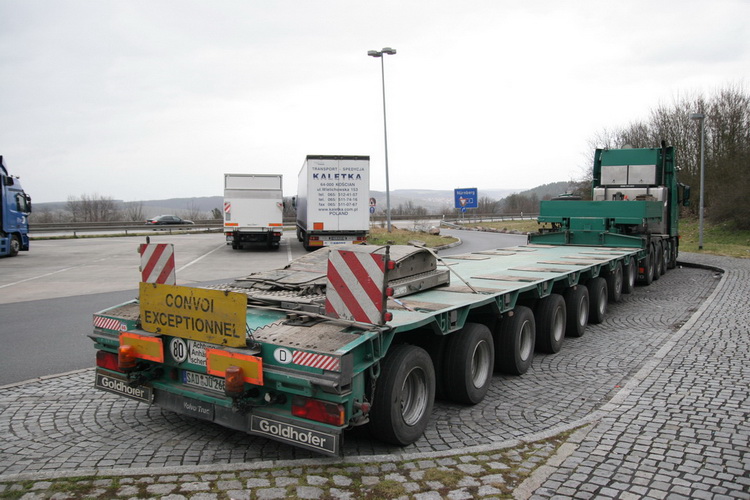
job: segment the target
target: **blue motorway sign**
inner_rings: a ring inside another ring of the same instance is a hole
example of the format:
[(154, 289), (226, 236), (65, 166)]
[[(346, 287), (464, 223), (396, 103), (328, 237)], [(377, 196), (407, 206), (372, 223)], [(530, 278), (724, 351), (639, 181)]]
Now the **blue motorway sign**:
[(477, 188), (465, 188), (461, 189), (454, 189), (455, 208), (465, 209), (468, 208), (478, 208), (478, 201)]

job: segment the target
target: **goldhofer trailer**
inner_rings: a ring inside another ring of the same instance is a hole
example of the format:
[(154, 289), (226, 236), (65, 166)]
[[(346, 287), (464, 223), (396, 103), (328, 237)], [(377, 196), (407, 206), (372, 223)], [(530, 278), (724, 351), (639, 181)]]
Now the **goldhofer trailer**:
[(310, 252), (282, 269), (258, 273), (213, 288), (192, 288), (141, 282), (139, 299), (96, 313), (92, 337), (97, 351), (95, 387), (192, 417), (329, 455), (340, 454), (346, 428), (368, 424), (377, 438), (398, 445), (412, 444), (423, 435), (436, 397), (467, 405), (480, 403), (487, 393), (495, 370), (522, 375), (530, 366), (535, 350), (552, 354), (559, 351), (565, 335), (582, 336), (587, 324), (602, 321), (609, 301), (633, 290), (636, 262), (643, 257), (643, 250), (621, 247), (528, 245), (439, 258), (433, 252), (419, 247), (350, 245)]

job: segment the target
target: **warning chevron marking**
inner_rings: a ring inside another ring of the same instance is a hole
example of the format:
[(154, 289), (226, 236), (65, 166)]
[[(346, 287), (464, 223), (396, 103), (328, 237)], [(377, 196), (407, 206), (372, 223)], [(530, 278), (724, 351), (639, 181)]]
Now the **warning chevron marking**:
[(331, 250), (329, 254), (326, 293), (326, 314), (333, 317), (373, 324), (382, 324), (385, 310), (384, 290), (385, 282), (385, 256), (377, 254), (339, 250)]
[(142, 281), (148, 283), (153, 283), (174, 285), (176, 282), (173, 244), (165, 244), (141, 244), (138, 251), (141, 255), (141, 265)]

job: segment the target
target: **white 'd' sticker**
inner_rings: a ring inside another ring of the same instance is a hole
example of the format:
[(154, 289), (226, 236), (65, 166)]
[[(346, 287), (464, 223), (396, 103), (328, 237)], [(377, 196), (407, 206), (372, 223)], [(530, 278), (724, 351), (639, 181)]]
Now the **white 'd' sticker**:
[(282, 364), (288, 364), (292, 362), (292, 355), (291, 351), (285, 348), (277, 348), (274, 352), (274, 357), (276, 361)]

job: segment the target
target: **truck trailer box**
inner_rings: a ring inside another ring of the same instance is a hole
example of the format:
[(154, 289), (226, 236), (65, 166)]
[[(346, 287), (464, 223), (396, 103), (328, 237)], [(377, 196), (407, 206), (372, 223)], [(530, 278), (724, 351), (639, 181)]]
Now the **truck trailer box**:
[(247, 244), (252, 243), (265, 243), (271, 248), (278, 247), (283, 229), (283, 209), (282, 176), (275, 174), (225, 174), (224, 199), (224, 226), (228, 245), (230, 242), (235, 250)]
[(297, 212), (297, 236), (307, 249), (336, 244), (365, 242), (369, 226), (369, 156), (342, 156), (308, 155), (299, 173), (298, 182), (298, 195), (295, 201)]

